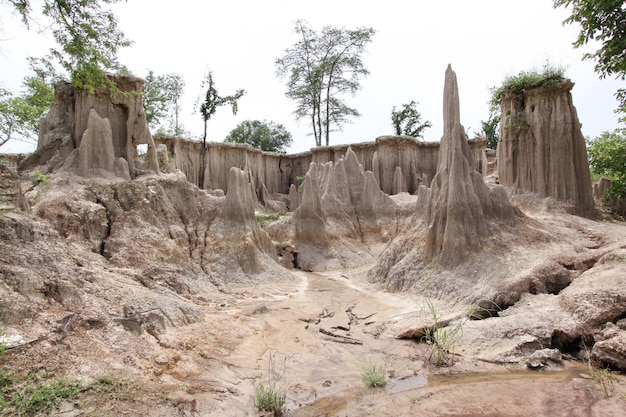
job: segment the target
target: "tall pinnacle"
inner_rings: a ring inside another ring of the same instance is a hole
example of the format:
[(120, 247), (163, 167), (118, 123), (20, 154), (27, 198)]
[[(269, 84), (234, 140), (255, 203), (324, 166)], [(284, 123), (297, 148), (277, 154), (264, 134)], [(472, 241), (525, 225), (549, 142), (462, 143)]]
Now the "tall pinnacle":
[(451, 136), (452, 130), (455, 125), (460, 125), (460, 103), (456, 75), (449, 63), (445, 75), (444, 92), (443, 103), (444, 125), (444, 138)]

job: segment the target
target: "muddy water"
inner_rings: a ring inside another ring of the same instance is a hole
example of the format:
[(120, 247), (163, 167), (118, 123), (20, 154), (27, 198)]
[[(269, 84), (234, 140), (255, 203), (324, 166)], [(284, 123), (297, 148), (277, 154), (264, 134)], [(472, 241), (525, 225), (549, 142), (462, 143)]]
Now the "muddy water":
[(392, 381), (383, 389), (354, 388), (331, 396), (322, 398), (309, 405), (294, 411), (294, 417), (309, 417), (334, 416), (343, 411), (353, 409), (362, 404), (388, 401), (392, 402), (391, 396), (402, 392), (409, 395), (413, 394), (416, 399), (420, 389), (439, 387), (446, 387), (465, 386), (484, 383), (499, 384), (510, 382), (529, 382), (536, 383), (565, 382), (584, 377), (588, 369), (583, 365), (571, 363), (567, 369), (546, 372), (521, 370), (481, 373), (470, 373), (451, 375), (418, 375), (399, 380)]

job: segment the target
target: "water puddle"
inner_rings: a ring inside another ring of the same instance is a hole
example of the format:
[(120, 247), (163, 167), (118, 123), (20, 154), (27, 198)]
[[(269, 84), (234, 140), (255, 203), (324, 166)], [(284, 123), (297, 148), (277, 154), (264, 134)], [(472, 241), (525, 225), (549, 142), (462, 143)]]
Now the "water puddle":
[(339, 412), (346, 409), (349, 404), (358, 404), (363, 402), (367, 396), (377, 396), (390, 395), (413, 390), (443, 386), (514, 381), (566, 382), (583, 376), (589, 370), (583, 365), (575, 364), (562, 370), (540, 371), (532, 371), (524, 369), (493, 372), (483, 372), (440, 375), (417, 375), (392, 381), (383, 389), (373, 390), (353, 388), (331, 396), (321, 398), (311, 404), (294, 411), (293, 415), (299, 417), (308, 417), (335, 416)]
[(429, 381), (427, 377), (422, 375), (418, 375), (410, 377), (393, 381), (386, 385), (385, 392), (389, 394), (393, 394), (410, 390), (421, 388), (427, 386)]

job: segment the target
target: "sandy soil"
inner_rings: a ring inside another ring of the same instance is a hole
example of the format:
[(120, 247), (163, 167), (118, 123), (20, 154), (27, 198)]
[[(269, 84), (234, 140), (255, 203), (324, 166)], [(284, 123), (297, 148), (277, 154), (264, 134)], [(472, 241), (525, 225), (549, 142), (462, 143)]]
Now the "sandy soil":
[[(295, 416), (404, 416), (409, 415), (444, 416), (621, 416), (626, 408), (626, 380), (621, 377), (614, 384), (613, 396), (606, 398), (599, 384), (590, 377), (587, 365), (577, 362), (564, 362), (563, 366), (544, 371), (530, 371), (515, 365), (505, 366), (460, 359), (452, 367), (435, 368), (429, 360), (429, 346), (415, 342), (390, 338), (385, 330), (386, 324), (405, 314), (421, 310), (422, 300), (414, 295), (385, 293), (363, 280), (363, 271), (344, 271), (324, 274), (314, 273), (298, 273), (300, 282), (296, 283), (285, 296), (243, 301), (232, 307), (245, 317), (252, 332), (228, 354), (228, 363), (235, 364), (212, 372), (216, 379), (231, 382), (237, 389), (237, 395), (221, 400), (217, 411), (215, 400), (211, 395), (198, 399), (197, 408), (199, 415), (264, 415), (254, 412), (252, 401), (254, 381), (265, 381), (271, 375), (286, 389), (288, 414)], [(388, 386), (383, 389), (366, 388), (361, 380), (362, 368), (368, 364), (384, 365), (388, 376)]]

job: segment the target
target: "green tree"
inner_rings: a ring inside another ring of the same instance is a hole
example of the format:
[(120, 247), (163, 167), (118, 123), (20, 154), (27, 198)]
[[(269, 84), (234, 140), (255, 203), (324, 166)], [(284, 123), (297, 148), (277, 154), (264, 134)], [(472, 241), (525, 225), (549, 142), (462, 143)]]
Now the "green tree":
[[(626, 76), (626, 7), (623, 0), (554, 0), (554, 7), (564, 7), (571, 8), (571, 15), (562, 23), (566, 24), (579, 23), (582, 29), (573, 45), (577, 48), (586, 44), (590, 41), (594, 41), (601, 46), (594, 53), (584, 53), (583, 59), (596, 61), (595, 70), (602, 78), (609, 76), (615, 76), (623, 80)], [(618, 112), (622, 113), (622, 120), (626, 119), (626, 89), (618, 89), (616, 94), (619, 104)]]
[(609, 197), (620, 203), (626, 202), (626, 129), (622, 128), (611, 132), (603, 132), (599, 137), (588, 141), (587, 148), (591, 171), (594, 178), (604, 177), (612, 181), (613, 184), (608, 191)]
[[(149, 71), (143, 88), (142, 97), (146, 119), (149, 125), (155, 129), (159, 125), (158, 131), (168, 135), (180, 135), (183, 129), (179, 122), (180, 108), (180, 100), (184, 92), (185, 82), (181, 75), (173, 73), (163, 75), (155, 76), (153, 71)], [(160, 126), (162, 121), (167, 118), (170, 126), (166, 129)]]
[(359, 28), (355, 30), (325, 26), (319, 34), (306, 26), (306, 22), (298, 19), (294, 30), (299, 39), (293, 46), (285, 50), (282, 57), (276, 59), (277, 75), (281, 78), (287, 78), (287, 89), (286, 96), (298, 103), (294, 114), (297, 119), (309, 119), (312, 125), (316, 146), (321, 146), (323, 137), (327, 147), (329, 143), (330, 131), (341, 130), (343, 125), (349, 122), (349, 118), (361, 115), (356, 109), (350, 107), (340, 97), (349, 92), (353, 97), (361, 87), (360, 79), (369, 74), (363, 63), (361, 56), (375, 33), (373, 28)]
[(487, 139), (486, 147), (494, 150), (497, 148), (499, 137), (499, 130), (500, 116), (494, 113), (491, 113), (487, 121), (481, 121), (481, 131), (475, 133), (475, 135), (483, 137)]
[(216, 89), (211, 71), (209, 71), (206, 76), (201, 85), (202, 89), (206, 88), (206, 90), (202, 97), (198, 98), (202, 100), (199, 105), (199, 110), (204, 122), (203, 149), (206, 148), (207, 132), (207, 125), (208, 121), (213, 115), (216, 112), (217, 108), (227, 104), (231, 106), (233, 114), (236, 114), (238, 109), (238, 101), (245, 93), (244, 89), (237, 90), (235, 94), (228, 96), (221, 97)]
[(32, 143), (36, 141), (38, 136), (40, 119), (49, 110), (54, 98), (54, 90), (42, 80), (35, 76), (27, 76), (23, 81), (24, 92), (19, 96), (15, 96), (5, 89), (0, 89), (0, 147), (12, 139)]
[(291, 133), (288, 132), (282, 124), (277, 124), (273, 122), (268, 122), (256, 120), (247, 120), (242, 122), (233, 129), (225, 139), (224, 142), (233, 143), (245, 143), (264, 151), (273, 152), (279, 152), (284, 153), (286, 149), (293, 141)]
[(412, 101), (408, 104), (403, 104), (401, 110), (396, 110), (395, 106), (392, 108), (391, 117), (393, 127), (396, 135), (404, 135), (423, 138), (425, 128), (433, 127), (432, 125), (428, 120), (421, 124), (421, 115), (417, 110), (417, 101)]
[[(48, 66), (52, 66), (52, 62), (58, 63), (69, 75), (72, 82), (76, 87), (85, 89), (93, 93), (96, 89), (109, 88), (116, 90), (114, 84), (106, 75), (106, 71), (113, 71), (118, 68), (117, 53), (120, 48), (132, 45), (117, 25), (117, 19), (111, 11), (101, 9), (101, 4), (113, 4), (121, 0), (42, 0), (42, 14), (50, 20), (50, 30), (59, 47), (51, 48), (49, 55), (42, 59)], [(20, 14), (25, 25), (29, 27), (32, 20), (31, 16), (33, 12), (30, 0), (2, 0), (10, 5)]]

